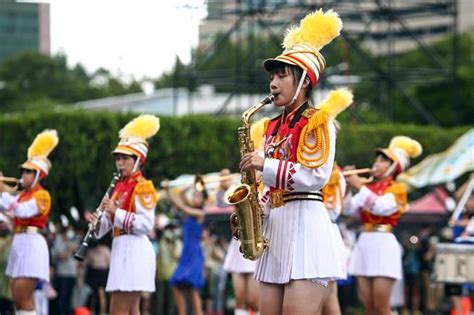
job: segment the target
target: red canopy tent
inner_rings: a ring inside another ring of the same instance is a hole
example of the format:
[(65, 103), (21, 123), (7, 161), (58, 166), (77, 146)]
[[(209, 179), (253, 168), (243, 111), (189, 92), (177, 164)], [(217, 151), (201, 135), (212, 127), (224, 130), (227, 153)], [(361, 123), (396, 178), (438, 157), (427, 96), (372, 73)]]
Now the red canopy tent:
[(446, 190), (442, 187), (438, 187), (409, 204), (408, 210), (402, 217), (400, 223), (424, 223), (428, 224), (433, 223), (439, 223), (442, 221), (446, 220), (446, 218), (449, 214), (446, 207), (446, 201), (449, 196)]

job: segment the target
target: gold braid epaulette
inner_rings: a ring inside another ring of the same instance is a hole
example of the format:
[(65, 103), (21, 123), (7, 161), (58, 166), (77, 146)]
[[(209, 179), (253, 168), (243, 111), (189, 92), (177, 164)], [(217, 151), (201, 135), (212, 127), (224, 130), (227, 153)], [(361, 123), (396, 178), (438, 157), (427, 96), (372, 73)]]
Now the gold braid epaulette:
[(36, 204), (39, 212), (42, 215), (48, 215), (50, 211), (51, 207), (51, 197), (49, 193), (49, 192), (44, 189), (40, 189), (33, 194), (34, 199), (36, 200)]
[(156, 204), (158, 197), (157, 199), (156, 191), (152, 182), (153, 181), (147, 180), (139, 180), (135, 187), (134, 191), (134, 195), (137, 196), (139, 201), (143, 207), (149, 210), (151, 210), (155, 208)]
[[(329, 116), (327, 112), (323, 110), (313, 110), (310, 118), (309, 116), (308, 122), (304, 128), (302, 129), (297, 150), (297, 161), (306, 167), (313, 168), (321, 167), (327, 160), (329, 155), (330, 147), (329, 131), (328, 130)], [(309, 138), (312, 134), (315, 142), (310, 142)]]
[(394, 182), (389, 186), (389, 187), (385, 189), (384, 193), (392, 193), (395, 197), (399, 210), (402, 213), (406, 212), (407, 208), (407, 187), (404, 183)]
[(337, 205), (337, 201), (341, 201), (341, 211), (343, 207), (343, 201), (342, 191), (340, 185), (340, 171), (335, 167), (332, 172), (329, 180), (322, 190), (324, 202), (329, 209), (336, 209)]

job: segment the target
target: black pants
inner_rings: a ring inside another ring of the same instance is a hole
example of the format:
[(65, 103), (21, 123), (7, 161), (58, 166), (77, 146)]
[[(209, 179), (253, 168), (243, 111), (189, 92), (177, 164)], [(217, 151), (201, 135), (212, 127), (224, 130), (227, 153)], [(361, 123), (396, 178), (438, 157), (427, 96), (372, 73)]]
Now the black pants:
[(6, 298), (0, 298), (0, 314), (5, 315), (13, 315), (14, 313), (14, 309), (13, 304), (11, 300)]
[(75, 283), (76, 279), (75, 277), (57, 276), (55, 283), (55, 287), (58, 294), (57, 299), (57, 310), (58, 314), (72, 314), (71, 305), (71, 301), (72, 293)]

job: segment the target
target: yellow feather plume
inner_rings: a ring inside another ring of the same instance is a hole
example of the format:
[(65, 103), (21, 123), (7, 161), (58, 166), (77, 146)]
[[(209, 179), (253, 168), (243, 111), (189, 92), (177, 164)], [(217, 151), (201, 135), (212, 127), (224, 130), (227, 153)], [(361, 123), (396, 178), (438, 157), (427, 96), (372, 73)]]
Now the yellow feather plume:
[(389, 145), (389, 149), (393, 149), (395, 148), (400, 149), (406, 152), (407, 155), (411, 158), (415, 158), (422, 154), (422, 148), (421, 144), (417, 141), (413, 139), (406, 136), (395, 136), (391, 141)]
[(57, 145), (59, 141), (58, 135), (56, 130), (45, 130), (37, 135), (33, 142), (28, 149), (27, 157), (30, 159), (34, 157), (44, 157), (46, 158)]
[(294, 44), (304, 42), (310, 44), (318, 51), (339, 35), (342, 28), (342, 22), (338, 15), (335, 11), (331, 10), (324, 12), (320, 9), (312, 13), (308, 14), (305, 18), (301, 20), (299, 27), (295, 28), (290, 28), (287, 33), (283, 42), (283, 47), (290, 50)]
[(124, 128), (120, 130), (119, 134), (120, 138), (133, 136), (134, 137), (138, 137), (143, 139), (147, 139), (153, 136), (158, 132), (160, 127), (160, 123), (159, 118), (153, 115), (140, 115), (128, 123)]
[(263, 139), (264, 136), (270, 119), (265, 117), (259, 120), (252, 124), (250, 130), (251, 136), (251, 140), (252, 140), (254, 145), (254, 149), (257, 150), (261, 148)]
[(318, 108), (327, 112), (329, 116), (335, 119), (339, 114), (352, 104), (353, 100), (353, 96), (352, 92), (346, 89), (338, 89), (330, 92), (326, 99), (316, 106)]

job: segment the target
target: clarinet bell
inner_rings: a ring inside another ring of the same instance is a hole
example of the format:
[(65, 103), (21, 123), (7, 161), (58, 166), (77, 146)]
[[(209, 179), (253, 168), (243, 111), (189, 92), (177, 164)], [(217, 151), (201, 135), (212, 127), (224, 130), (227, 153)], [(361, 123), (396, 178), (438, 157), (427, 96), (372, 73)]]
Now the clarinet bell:
[(86, 253), (88, 248), (88, 244), (84, 242), (83, 242), (80, 247), (74, 255), (74, 258), (79, 261), (81, 262), (84, 261)]

